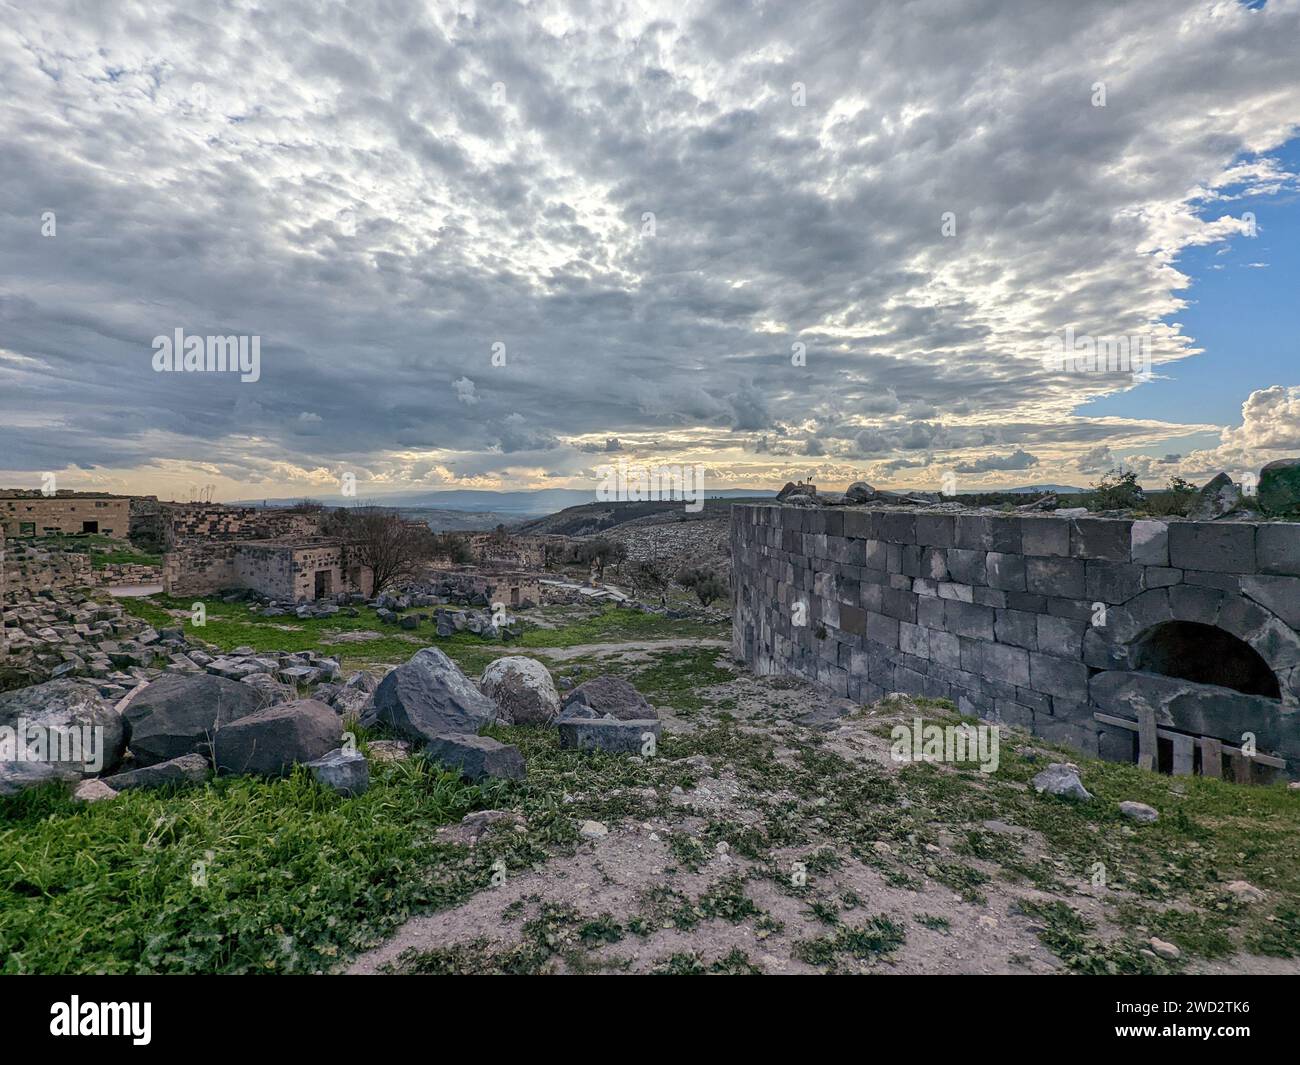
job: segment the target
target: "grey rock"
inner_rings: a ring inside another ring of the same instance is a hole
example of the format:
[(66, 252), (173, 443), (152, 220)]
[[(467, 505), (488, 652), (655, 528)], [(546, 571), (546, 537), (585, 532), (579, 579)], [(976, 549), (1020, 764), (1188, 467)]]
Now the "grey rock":
[(661, 722), (657, 719), (630, 720), (606, 718), (590, 720), (572, 718), (556, 721), (562, 749), (598, 750), (610, 753), (648, 754), (647, 745), (653, 736), (653, 749), (656, 749), (661, 735)]
[(1136, 801), (1124, 801), (1119, 804), (1120, 813), (1127, 817), (1141, 823), (1153, 823), (1158, 820), (1159, 814), (1153, 807)]
[(1273, 515), (1291, 514), (1300, 511), (1300, 458), (1277, 460), (1264, 466), (1260, 474), (1257, 494), (1260, 505), (1266, 513)]
[(496, 720), (497, 705), (478, 689), (440, 649), (430, 647), (420, 650), (406, 663), (390, 672), (380, 683), (375, 693), (374, 710), (363, 718), (363, 723), (382, 722), (413, 738), (429, 740), (448, 734), (476, 733)]
[(1088, 801), (1093, 797), (1083, 786), (1078, 775), (1078, 768), (1068, 763), (1053, 763), (1032, 779), (1032, 784), (1037, 792), (1067, 798), (1078, 801)]
[[(63, 768), (55, 776), (93, 776), (112, 769), (122, 757), (126, 741), (127, 729), (122, 717), (93, 687), (69, 678), (62, 678), (0, 694), (0, 725), (15, 730), (15, 744), (22, 744), (29, 757), (40, 757), (40, 763), (15, 759), (18, 751), (8, 752), (0, 767), (40, 764), (57, 764)], [(16, 768), (8, 775), (18, 790), (22, 790), (16, 782), (41, 776), (40, 771)], [(58, 755), (76, 756), (68, 760), (59, 760)]]
[(210, 740), (217, 730), (262, 708), (264, 698), (254, 687), (218, 676), (205, 674), (193, 676), (171, 675), (160, 678), (134, 697), (122, 714), (130, 726), (130, 748), (139, 766), (152, 765), (192, 753), (207, 754), (210, 750)]
[(354, 797), (362, 794), (368, 789), (369, 781), (368, 763), (363, 755), (355, 749), (337, 748), (324, 756), (305, 764), (319, 783), (346, 797)]
[(211, 766), (204, 756), (197, 754), (186, 754), (170, 760), (130, 770), (105, 778), (105, 782), (117, 791), (187, 783), (198, 783), (206, 780)]
[(578, 704), (588, 707), (599, 716), (609, 715), (624, 720), (644, 720), (658, 718), (657, 712), (631, 684), (618, 677), (603, 675), (586, 681), (567, 694), (564, 700), (565, 709)]
[(548, 669), (537, 660), (522, 656), (508, 656), (495, 660), (486, 667), (479, 681), (480, 690), (497, 704), (500, 719), (517, 724), (548, 724), (559, 714), (561, 706), (559, 696)]
[(341, 730), (340, 718), (330, 707), (313, 699), (304, 699), (278, 705), (239, 719), (221, 728), (213, 741), (214, 760), (219, 772), (274, 776), (286, 775), (294, 764), (310, 762), (322, 757), (338, 746)]
[(523, 779), (526, 775), (524, 761), (517, 747), (503, 744), (489, 737), (465, 734), (447, 734), (432, 738), (425, 748), (426, 755), (432, 760), (452, 769), (459, 769), (463, 777), (471, 782), (478, 782), (485, 779)]
[(1189, 512), (1189, 517), (1194, 520), (1212, 520), (1228, 513), (1238, 506), (1241, 500), (1241, 489), (1227, 474), (1221, 472), (1203, 486), (1200, 490), (1198, 499)]

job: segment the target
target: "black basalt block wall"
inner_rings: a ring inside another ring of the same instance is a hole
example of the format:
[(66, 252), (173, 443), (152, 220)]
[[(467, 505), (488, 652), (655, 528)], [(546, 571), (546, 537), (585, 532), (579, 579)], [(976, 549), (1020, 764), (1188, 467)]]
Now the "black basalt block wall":
[[(863, 704), (894, 691), (952, 700), (964, 712), (1025, 727), (1038, 734), (1101, 757), (1131, 758), (1132, 733), (1097, 723), (1096, 711), (1134, 720), (1137, 706), (1152, 706), (1162, 726), (1240, 743), (1244, 724), (1255, 734), (1259, 751), (1288, 759), (1287, 776), (1300, 776), (1300, 524), (1023, 516), (900, 509), (810, 508), (754, 505), (732, 507), (730, 536), (733, 564), (733, 652), (760, 674), (795, 674)], [(1277, 699), (1207, 683), (1203, 663), (1192, 679), (1168, 675), (1178, 664), (1142, 650), (1179, 624), (1180, 646), (1194, 645), (1197, 624), (1224, 631), (1277, 680)]]

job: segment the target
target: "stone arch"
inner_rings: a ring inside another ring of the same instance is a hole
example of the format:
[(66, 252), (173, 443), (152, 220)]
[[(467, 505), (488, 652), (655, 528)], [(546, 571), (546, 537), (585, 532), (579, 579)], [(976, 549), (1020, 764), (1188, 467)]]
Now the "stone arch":
[(1132, 646), (1132, 664), (1134, 669), (1235, 690), (1244, 694), (1280, 699), (1280, 684), (1277, 676), (1257, 650), (1225, 629), (1193, 621), (1171, 620), (1157, 624), (1138, 637)]
[(1140, 668), (1135, 659), (1143, 647), (1143, 639), (1159, 626), (1174, 622), (1198, 625), (1220, 630), (1246, 645), (1261, 658), (1278, 682), (1278, 698), (1289, 707), (1300, 707), (1300, 636), (1277, 614), (1243, 594), (1210, 587), (1181, 585), (1144, 591), (1119, 607), (1108, 607), (1103, 624), (1091, 626), (1085, 637), (1085, 661), (1095, 670), (1131, 670)]

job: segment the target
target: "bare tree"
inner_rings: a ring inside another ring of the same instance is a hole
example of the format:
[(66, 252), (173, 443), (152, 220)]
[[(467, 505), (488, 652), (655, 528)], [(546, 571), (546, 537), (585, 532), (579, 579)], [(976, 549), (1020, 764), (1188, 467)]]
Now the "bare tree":
[(432, 553), (433, 535), (427, 526), (404, 519), (395, 511), (367, 503), (334, 511), (326, 527), (330, 534), (347, 540), (352, 559), (371, 570), (373, 578), (372, 595), (378, 595), (400, 580), (418, 577)]

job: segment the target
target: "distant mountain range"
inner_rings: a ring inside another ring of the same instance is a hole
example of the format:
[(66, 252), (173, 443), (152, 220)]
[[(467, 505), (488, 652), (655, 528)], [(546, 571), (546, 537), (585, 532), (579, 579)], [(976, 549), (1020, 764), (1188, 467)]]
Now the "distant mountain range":
[[(328, 506), (348, 506), (371, 501), (383, 506), (399, 508), (419, 508), (513, 516), (520, 519), (551, 514), (566, 508), (597, 502), (595, 490), (557, 489), (523, 491), (453, 490), (385, 495), (346, 497), (336, 494), (310, 496), (313, 500)], [(769, 497), (777, 494), (771, 489), (729, 489), (705, 492), (706, 498)], [(301, 503), (304, 497), (258, 499), (233, 501), (237, 505), (281, 507)]]
[(1060, 494), (1082, 494), (1088, 490), (1072, 486), (1049, 484), (1043, 484), (1004, 489), (992, 489), (980, 491), (1000, 491), (1010, 494), (1039, 494), (1049, 492)]

